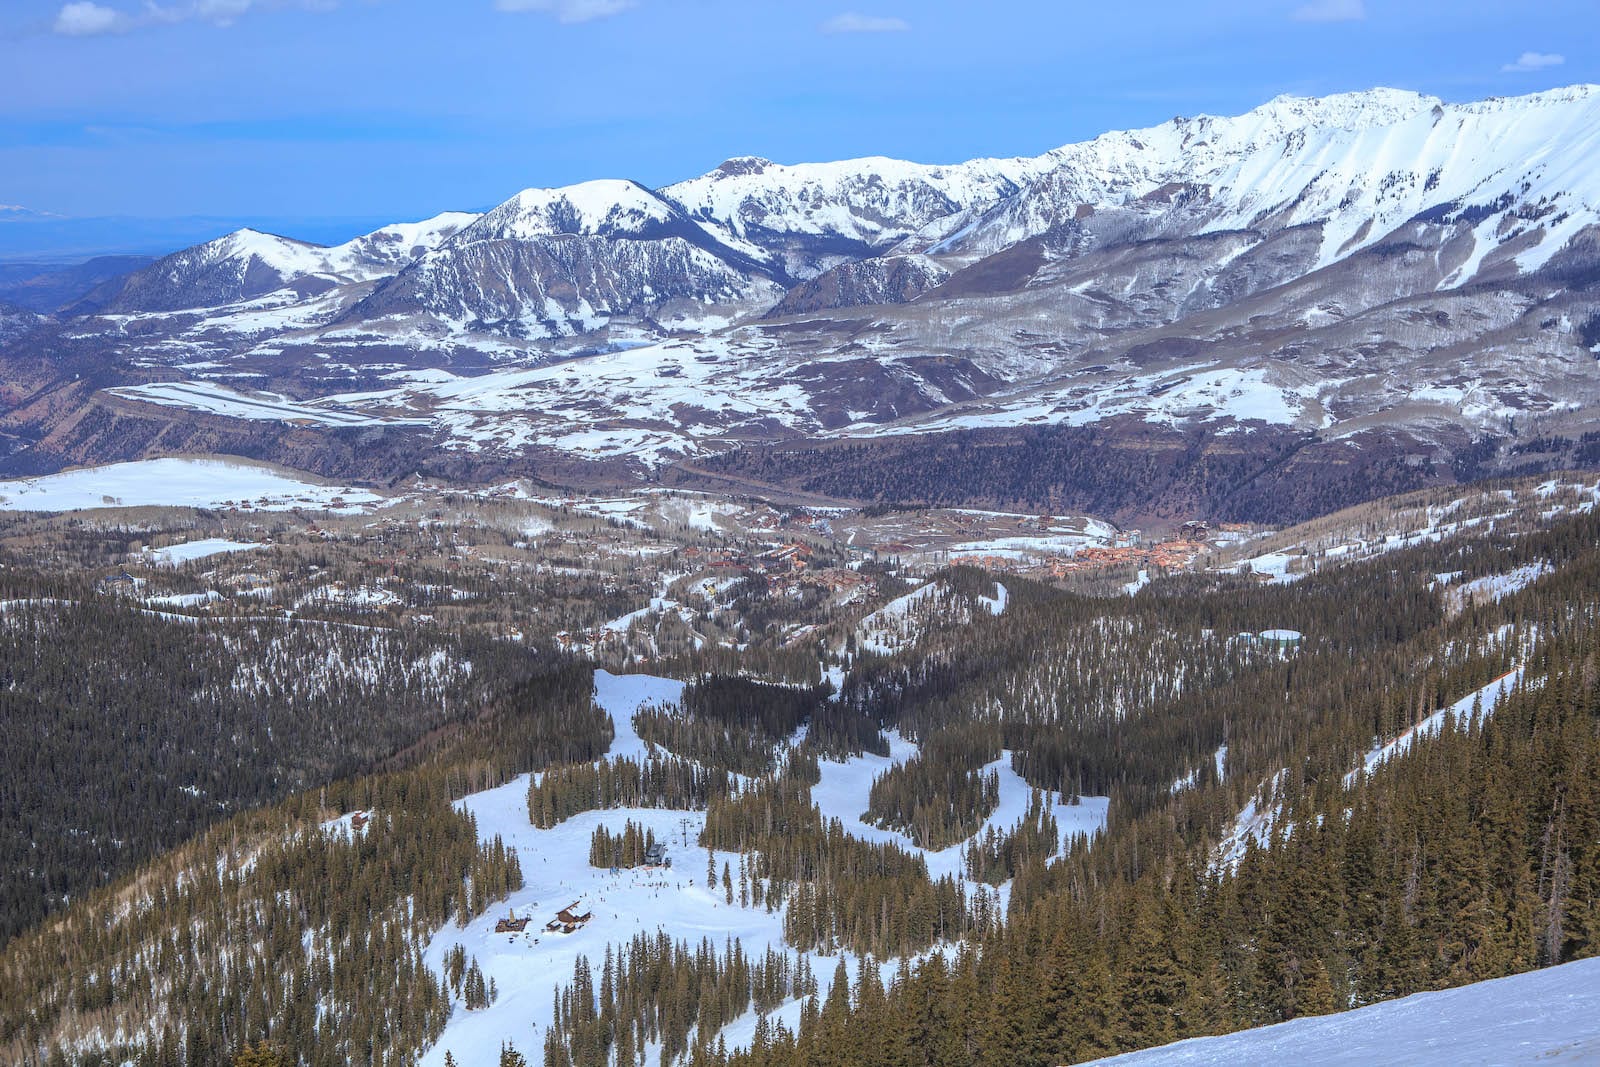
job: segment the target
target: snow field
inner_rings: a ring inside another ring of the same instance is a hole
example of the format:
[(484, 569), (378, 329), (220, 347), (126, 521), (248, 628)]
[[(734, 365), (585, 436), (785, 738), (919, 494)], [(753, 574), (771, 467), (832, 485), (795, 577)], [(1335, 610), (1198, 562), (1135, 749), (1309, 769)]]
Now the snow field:
[[(963, 879), (964, 851), (971, 838), (938, 851), (921, 848), (899, 831), (878, 827), (864, 821), (873, 780), (897, 764), (905, 762), (917, 753), (919, 746), (890, 731), (890, 755), (886, 757), (864, 754), (842, 763), (819, 760), (820, 780), (811, 792), (824, 820), (838, 819), (846, 833), (871, 842), (893, 844), (910, 853), (922, 856), (933, 880), (948, 875), (964, 881), (969, 896), (976, 890), (992, 891), (988, 885)], [(981, 773), (995, 772), (999, 776), (1000, 794), (997, 807), (973, 837), (980, 837), (993, 827), (998, 833), (1009, 829), (1026, 815), (1032, 788), (1011, 766), (1010, 752), (1003, 752), (999, 758), (981, 768)], [(1079, 833), (1093, 837), (1105, 827), (1109, 804), (1109, 797), (1081, 797), (1079, 805), (1064, 804), (1057, 798), (1050, 798), (1050, 811), (1056, 821), (1064, 849)], [(999, 888), (1002, 905), (1009, 903), (1009, 882)]]
[(210, 382), (174, 382), (125, 387), (109, 390), (112, 395), (161, 406), (177, 407), (240, 419), (274, 422), (303, 422), (331, 426), (426, 425), (426, 420), (388, 418), (335, 409), (323, 406), (328, 397), (316, 403), (300, 403), (278, 394), (267, 393), (250, 395)]
[(218, 555), (264, 548), (263, 544), (251, 542), (237, 542), (222, 538), (211, 538), (173, 545), (158, 549), (145, 548), (143, 561), (159, 566), (174, 567), (190, 562)]
[[(531, 825), (526, 806), (531, 775), (524, 774), (503, 786), (464, 798), (457, 806), (474, 817), (481, 842), (499, 838), (518, 853), (525, 887), (463, 929), (449, 924), (434, 935), (423, 955), (428, 965), (443, 974), (445, 954), (458, 943), (480, 963), (486, 982), (493, 980), (499, 997), (489, 1008), (470, 1012), (458, 1006), (439, 1042), (422, 1058), (423, 1067), (442, 1066), (447, 1049), (461, 1065), (496, 1062), (502, 1041), (509, 1039), (535, 1063), (542, 1057), (543, 1036), (553, 1020), (553, 995), (570, 982), (579, 955), (598, 966), (608, 946), (626, 945), (636, 934), (662, 931), (693, 944), (708, 936), (720, 947), (731, 936), (758, 957), (769, 947), (782, 949), (782, 913), (726, 904), (722, 889), (705, 888), (706, 850), (694, 844), (704, 826), (704, 813), (661, 809), (613, 809), (583, 813), (545, 831)], [(612, 718), (616, 735), (609, 756), (642, 759), (649, 751), (632, 726), (633, 713), (646, 704), (672, 704), (680, 701), (684, 683), (646, 675), (620, 675), (595, 671), (595, 700)], [(630, 819), (669, 844), (672, 869), (611, 872), (588, 866), (591, 835), (601, 825), (619, 834)], [(545, 923), (574, 901), (594, 914), (589, 924), (569, 935), (544, 931)], [(493, 934), (494, 925), (509, 909), (534, 920), (523, 934)], [(740, 857), (734, 853), (714, 854), (719, 878), (724, 862), (737, 872)]]
[(156, 506), (208, 508), (244, 505), (263, 510), (290, 510), (295, 508), (332, 509), (377, 502), (382, 498), (363, 490), (316, 484), (263, 467), (214, 459), (161, 458), (79, 469), (41, 477), (0, 482), (0, 510), (65, 511), (119, 507)]
[(1200, 1038), (1093, 1062), (1120, 1067), (1237, 1067), (1244, 1064), (1312, 1064), (1321, 1067), (1368, 1067), (1375, 1064), (1406, 1064), (1412, 1067), (1480, 1067), (1517, 1064), (1592, 1064), (1600, 1061), (1600, 959), (1590, 959), (1438, 992), (1428, 992), (1337, 1014), (1305, 1018), (1219, 1037)]
[[(530, 776), (524, 775), (501, 787), (467, 798), (461, 806), (476, 818), (481, 840), (498, 836), (519, 853), (525, 887), (463, 929), (449, 924), (436, 934), (424, 954), (428, 965), (443, 973), (445, 953), (459, 942), (480, 964), (486, 981), (493, 980), (499, 997), (489, 1008), (471, 1013), (457, 1006), (439, 1043), (421, 1059), (425, 1067), (440, 1065), (447, 1049), (463, 1064), (495, 1063), (502, 1040), (509, 1039), (534, 1062), (542, 1057), (542, 1039), (552, 1021), (553, 995), (570, 982), (580, 954), (598, 967), (608, 946), (623, 946), (637, 934), (662, 932), (693, 945), (708, 936), (720, 949), (727, 937), (740, 940), (749, 954), (782, 948), (782, 913), (726, 904), (721, 886), (709, 891), (705, 885), (706, 850), (693, 845), (704, 825), (704, 813), (656, 809), (617, 809), (584, 813), (546, 831), (531, 826), (525, 801)], [(673, 868), (662, 870), (629, 870), (615, 874), (587, 865), (591, 833), (601, 825), (619, 833), (629, 820), (654, 832), (658, 840), (669, 841)], [(569, 935), (544, 931), (544, 923), (575, 900), (594, 914), (589, 924)], [(509, 911), (534, 920), (523, 934), (493, 934), (494, 924)], [(719, 879), (724, 862), (738, 870), (738, 854), (715, 853)]]

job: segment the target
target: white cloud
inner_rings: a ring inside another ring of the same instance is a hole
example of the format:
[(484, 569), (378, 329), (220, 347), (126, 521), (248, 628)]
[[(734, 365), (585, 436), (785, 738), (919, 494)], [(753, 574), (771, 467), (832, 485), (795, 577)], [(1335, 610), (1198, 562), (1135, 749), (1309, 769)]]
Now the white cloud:
[(1542, 70), (1562, 65), (1565, 61), (1565, 57), (1560, 54), (1542, 53), (1528, 51), (1521, 54), (1515, 62), (1503, 65), (1501, 69), (1504, 72), (1528, 72)]
[(54, 33), (70, 36), (93, 36), (125, 32), (149, 26), (171, 25), (193, 21), (201, 21), (220, 26), (230, 25), (250, 11), (289, 7), (313, 10), (327, 10), (337, 6), (337, 0), (191, 0), (164, 3), (146, 0), (135, 14), (88, 0), (77, 0), (62, 6), (53, 25)]
[(535, 12), (551, 15), (564, 24), (576, 24), (610, 17), (619, 14), (636, 6), (635, 0), (495, 0), (495, 8), (501, 12), (514, 13)]
[(130, 20), (120, 12), (87, 0), (65, 4), (58, 13), (53, 28), (56, 33), (69, 36), (92, 36), (120, 32), (130, 28)]
[(1315, 22), (1339, 22), (1364, 20), (1367, 16), (1364, 0), (1312, 0), (1294, 11), (1292, 16), (1296, 21)]
[(911, 28), (906, 20), (895, 17), (874, 16), (851, 12), (837, 15), (823, 23), (821, 27), (822, 32), (830, 34), (906, 32)]

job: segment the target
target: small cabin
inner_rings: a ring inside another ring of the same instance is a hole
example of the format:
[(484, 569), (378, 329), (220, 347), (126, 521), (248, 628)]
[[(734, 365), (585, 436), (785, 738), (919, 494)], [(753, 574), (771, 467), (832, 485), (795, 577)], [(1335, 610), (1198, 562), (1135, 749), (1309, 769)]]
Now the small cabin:
[(552, 930), (559, 929), (565, 933), (570, 933), (583, 926), (592, 918), (592, 912), (586, 910), (581, 912), (578, 910), (582, 905), (581, 901), (576, 901), (558, 913), (555, 920), (545, 928)]
[(104, 577), (99, 580), (98, 585), (101, 591), (135, 591), (143, 584), (143, 580), (136, 578), (123, 567), (117, 574)]

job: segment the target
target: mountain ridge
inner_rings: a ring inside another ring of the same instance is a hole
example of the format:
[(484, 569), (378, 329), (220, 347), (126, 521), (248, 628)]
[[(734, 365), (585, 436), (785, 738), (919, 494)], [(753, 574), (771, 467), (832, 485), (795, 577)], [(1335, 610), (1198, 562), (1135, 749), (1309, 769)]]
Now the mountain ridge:
[[(891, 455), (884, 438), (986, 428), (1155, 426), (1174, 443), (1198, 431), (1273, 451), (1284, 430), (1314, 441), (1384, 438), (1436, 478), (1486, 440), (1500, 465), (1514, 465), (1524, 430), (1576, 445), (1600, 402), (1593, 349), (1600, 337), (1600, 179), (1587, 163), (1600, 148), (1600, 87), (1584, 86), (1457, 105), (1407, 90), (1377, 89), (1319, 97), (1279, 96), (1241, 115), (1183, 117), (1023, 156), (938, 165), (874, 158), (788, 165), (746, 156), (656, 191), (627, 178), (521, 190), (487, 212), (391, 226), (330, 249), (245, 230), (174, 255), (91, 294), (66, 320), (26, 334), (0, 354), (31, 368), (74, 350), (96, 351), (114, 392), (93, 394), (120, 419), (242, 418), (237, 403), (194, 406), (212, 385), (258, 389), (416, 435), (418, 456), (472, 455), (474, 468), (589, 465), (601, 477), (655, 478), (670, 465), (770, 444), (844, 437)], [(34, 395), (7, 415), (30, 471), (96, 459), (101, 447), (70, 427), (82, 400), (52, 404)]]

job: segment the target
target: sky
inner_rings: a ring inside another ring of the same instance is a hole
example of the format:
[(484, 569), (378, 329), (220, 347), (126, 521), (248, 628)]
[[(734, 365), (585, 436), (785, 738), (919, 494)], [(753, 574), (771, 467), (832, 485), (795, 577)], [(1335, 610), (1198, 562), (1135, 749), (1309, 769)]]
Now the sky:
[(523, 188), (625, 176), (655, 187), (710, 170), (727, 157), (751, 154), (789, 162), (880, 154), (931, 162), (1037, 153), (1109, 130), (1153, 125), (1177, 115), (1240, 113), (1281, 93), (1318, 94), (1388, 85), (1462, 101), (1600, 79), (1600, 5), (1593, 0), (1168, 0), (1085, 3), (1078, 0), (52, 0), (3, 0), (0, 12), (0, 205), (80, 219), (106, 216), (264, 218), (347, 227), (492, 206)]

